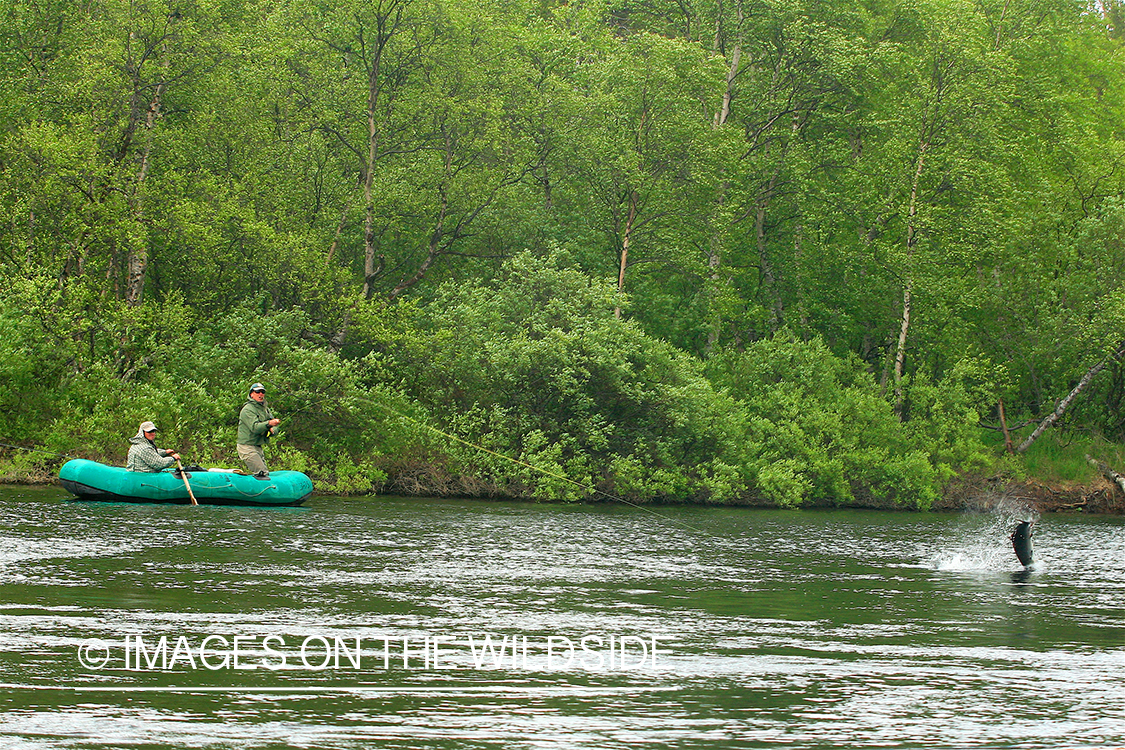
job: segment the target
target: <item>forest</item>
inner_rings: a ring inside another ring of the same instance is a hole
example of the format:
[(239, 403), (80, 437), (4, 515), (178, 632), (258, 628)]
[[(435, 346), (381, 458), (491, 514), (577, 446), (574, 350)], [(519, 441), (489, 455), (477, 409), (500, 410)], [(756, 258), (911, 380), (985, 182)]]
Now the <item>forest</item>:
[(6, 0), (0, 13), (0, 470), (9, 482), (53, 473), (66, 455), (123, 464), (128, 438), (149, 418), (189, 462), (233, 467), (236, 418), (251, 382), (265, 382), (282, 430), (267, 450), (271, 467), (306, 471), (321, 492), (646, 502), (929, 508), (958, 476), (1023, 477), (1038, 471), (1032, 457), (1076, 445), (1101, 460), (1117, 460), (1125, 429), (1125, 10), (1123, 0), (193, 0)]

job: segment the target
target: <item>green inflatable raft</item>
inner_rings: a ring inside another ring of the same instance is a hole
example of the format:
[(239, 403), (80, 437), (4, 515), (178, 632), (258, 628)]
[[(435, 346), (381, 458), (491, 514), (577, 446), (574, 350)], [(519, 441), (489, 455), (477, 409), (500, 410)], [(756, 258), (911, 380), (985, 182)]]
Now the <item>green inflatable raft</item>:
[[(73, 459), (64, 464), (59, 473), (60, 483), (80, 500), (126, 502), (191, 504), (184, 481), (178, 473), (168, 471), (156, 473), (135, 472), (83, 459)], [(221, 505), (294, 506), (301, 504), (311, 495), (313, 487), (309, 477), (298, 471), (272, 471), (267, 480), (227, 470), (186, 471), (192, 492), (199, 504)]]

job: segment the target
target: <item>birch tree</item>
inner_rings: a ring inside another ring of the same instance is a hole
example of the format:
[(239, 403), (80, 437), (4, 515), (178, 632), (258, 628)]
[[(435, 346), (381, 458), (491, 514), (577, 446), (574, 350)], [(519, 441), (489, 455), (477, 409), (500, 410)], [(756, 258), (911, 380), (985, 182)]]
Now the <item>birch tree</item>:
[[(997, 230), (996, 217), (1005, 211), (1002, 189), (986, 201), (991, 186), (1002, 184), (1005, 145), (996, 137), (994, 114), (1003, 110), (1003, 97), (1010, 83), (988, 51), (971, 9), (953, 2), (925, 15), (899, 17), (884, 35), (883, 49), (875, 54), (879, 64), (878, 90), (868, 97), (876, 108), (867, 114), (864, 128), (857, 140), (854, 173), (860, 185), (862, 223), (855, 228), (861, 244), (897, 287), (894, 333), (888, 336), (884, 381), (889, 379), (897, 414), (904, 415), (905, 385), (911, 338), (918, 324), (920, 292), (935, 310), (960, 288), (954, 281), (984, 255)], [(845, 205), (854, 201), (842, 196)]]
[(599, 59), (580, 72), (579, 85), (586, 94), (586, 114), (568, 140), (562, 157), (566, 168), (574, 177), (567, 210), (582, 223), (594, 222), (606, 255), (594, 263), (611, 272), (619, 293), (628, 293), (635, 270), (645, 264), (664, 279), (685, 275), (703, 275), (697, 259), (692, 257), (700, 235), (699, 175), (703, 168), (700, 158), (710, 126), (710, 107), (718, 93), (715, 61), (704, 61), (703, 51), (680, 40), (670, 40), (641, 31), (618, 43), (611, 43), (601, 50)]
[(6, 69), (7, 81), (21, 95), (20, 116), (10, 121), (4, 184), (20, 186), (12, 208), (24, 217), (11, 226), (27, 250), (28, 274), (46, 273), (56, 277), (59, 296), (88, 289), (99, 298), (113, 297), (132, 309), (140, 305), (176, 206), (167, 200), (168, 178), (182, 158), (180, 135), (194, 114), (185, 102), (193, 88), (219, 63), (226, 40), (224, 30), (206, 6), (178, 6), (156, 0), (133, 3), (42, 4), (19, 2), (8, 5), (6, 35), (25, 62)]

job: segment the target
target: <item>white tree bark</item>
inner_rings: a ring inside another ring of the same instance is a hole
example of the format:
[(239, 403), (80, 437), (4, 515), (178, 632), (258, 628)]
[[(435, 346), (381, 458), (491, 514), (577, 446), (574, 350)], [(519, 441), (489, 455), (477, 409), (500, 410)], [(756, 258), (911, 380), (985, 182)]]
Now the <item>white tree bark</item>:
[(1097, 374), (1101, 372), (1110, 362), (1125, 356), (1125, 341), (1123, 341), (1111, 355), (1087, 371), (1070, 393), (1065, 397), (1047, 417), (1043, 419), (1031, 434), (1017, 447), (1017, 452), (1024, 452), (1049, 428), (1063, 415), (1071, 403), (1089, 384)]

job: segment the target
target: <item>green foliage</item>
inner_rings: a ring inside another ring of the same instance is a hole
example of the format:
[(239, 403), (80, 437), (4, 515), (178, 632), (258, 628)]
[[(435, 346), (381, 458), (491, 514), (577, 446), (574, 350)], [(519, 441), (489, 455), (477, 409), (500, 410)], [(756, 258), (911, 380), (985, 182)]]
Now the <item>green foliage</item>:
[[(230, 466), (239, 465), (233, 446), (238, 413), (252, 381), (268, 383), (271, 405), (284, 420), (280, 434), (270, 444), (271, 461), (304, 470), (318, 479), (322, 487), (342, 492), (371, 491), (383, 484), (386, 475), (373, 463), (384, 453), (382, 421), (387, 417), (372, 392), (359, 385), (360, 364), (307, 344), (304, 339), (309, 320), (299, 309), (263, 316), (255, 299), (222, 318), (201, 324), (181, 299), (174, 295), (162, 304), (147, 302), (114, 321), (102, 321), (106, 337), (121, 342), (114, 356), (70, 369), (43, 388), (33, 375), (36, 359), (6, 359), (13, 374), (4, 398), (26, 405), (0, 412), (11, 416), (3, 425), (13, 434), (35, 414), (37, 432), (24, 436), (54, 451), (123, 464), (127, 443), (141, 421), (152, 419), (160, 428), (160, 446), (178, 448), (188, 461)], [(403, 441), (401, 428), (385, 432)], [(28, 330), (33, 324), (25, 320), (14, 328)], [(28, 343), (28, 338), (12, 337), (3, 341)]]
[(1031, 475), (1054, 484), (1065, 484), (1089, 481), (1095, 474), (1094, 469), (1088, 465), (1082, 450), (1087, 441), (1076, 441), (1070, 437), (1060, 440), (1055, 435), (1038, 441), (1023, 455), (1023, 464)]
[(420, 325), (429, 334), (395, 357), (404, 390), (432, 409), (434, 417), (462, 439), (520, 463), (456, 448), (465, 462), (482, 462), (496, 485), (527, 488), (528, 495), (548, 499), (591, 495), (590, 487), (607, 481), (608, 493), (630, 499), (694, 496), (729, 502), (742, 487), (723, 462), (735, 453), (732, 403), (708, 385), (697, 362), (614, 316), (619, 299), (611, 287), (594, 283), (557, 253), (544, 261), (524, 252), (507, 263), (493, 286), (446, 285), (426, 309)]
[(1003, 369), (983, 360), (965, 359), (957, 362), (940, 382), (934, 384), (921, 372), (907, 388), (912, 413), (904, 426), (912, 442), (925, 450), (943, 482), (959, 471), (985, 469), (994, 461), (994, 454), (981, 442), (979, 425), (996, 402)]
[[(931, 504), (954, 469), (969, 468), (986, 453), (972, 437), (963, 384), (945, 384), (934, 392), (926, 392), (933, 414), (902, 424), (860, 363), (834, 356), (820, 340), (802, 342), (785, 333), (771, 340), (758, 342), (743, 352), (729, 352), (713, 359), (708, 368), (713, 380), (738, 398), (747, 415), (747, 443), (752, 446), (749, 460), (758, 490), (769, 500), (788, 507), (814, 502), (849, 504), (868, 501), (924, 508)], [(934, 433), (953, 443), (935, 446)], [(938, 411), (946, 422), (937, 421)]]
[(757, 3), (594, 2), (574, 3), (409, 0), (265, 3), (8, 2), (0, 11), (0, 441), (119, 461), (139, 420), (156, 419), (165, 439), (200, 461), (233, 464), (234, 419), (251, 381), (265, 381), (284, 426), (270, 451), (339, 492), (378, 491), (396, 482), (395, 471), (446, 477), (456, 491), (570, 501), (603, 492), (630, 499), (927, 505), (953, 473), (987, 468), (997, 452), (978, 438), (1002, 399), (1012, 425), (1040, 420), (1095, 364), (1108, 363), (1054, 429), (1062, 441), (1088, 434), (1125, 438), (1125, 366), (1114, 360), (1125, 324), (1125, 77), (1118, 4), (1089, 7), (1059, 0)]
[(1125, 464), (1125, 447), (1119, 441), (1109, 440), (1099, 434), (1081, 434), (1075, 431), (1066, 431), (1046, 434), (1021, 455), (1019, 470), (1037, 481), (1063, 486), (1079, 484), (1089, 484), (1101, 478), (1095, 467), (1090, 464), (1087, 456), (1105, 464), (1119, 473)]
[(58, 357), (54, 350), (41, 344), (41, 338), (34, 321), (16, 311), (5, 309), (0, 316), (0, 434), (5, 442), (24, 443), (41, 439), (40, 430), (57, 412), (57, 404), (53, 401), (56, 384), (66, 368), (65, 359)]

